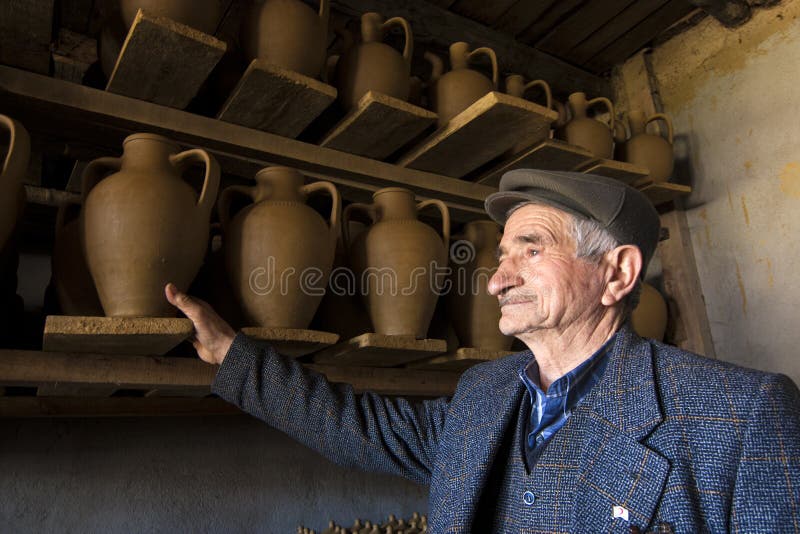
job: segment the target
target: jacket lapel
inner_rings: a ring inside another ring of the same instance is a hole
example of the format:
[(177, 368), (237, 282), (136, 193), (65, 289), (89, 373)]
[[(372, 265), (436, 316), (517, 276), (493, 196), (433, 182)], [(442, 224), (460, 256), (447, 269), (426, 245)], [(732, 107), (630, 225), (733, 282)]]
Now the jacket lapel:
[(630, 526), (648, 527), (664, 489), (670, 462), (641, 443), (663, 419), (655, 387), (651, 347), (648, 342), (641, 339), (626, 325), (620, 331), (611, 350), (609, 363), (601, 380), (572, 416), (582, 419), (586, 429), (585, 439), (582, 444), (573, 531), (611, 531), (630, 532)]

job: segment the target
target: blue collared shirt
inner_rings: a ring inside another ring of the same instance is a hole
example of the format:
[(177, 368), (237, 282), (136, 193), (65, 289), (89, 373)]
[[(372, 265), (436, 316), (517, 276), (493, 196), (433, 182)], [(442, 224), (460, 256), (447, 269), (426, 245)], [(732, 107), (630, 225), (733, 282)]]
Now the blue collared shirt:
[(609, 347), (613, 344), (616, 334), (590, 357), (575, 368), (552, 383), (546, 393), (540, 387), (539, 367), (535, 358), (517, 372), (527, 388), (531, 398), (531, 414), (525, 434), (525, 451), (529, 466), (533, 465), (538, 449), (548, 441), (552, 435), (564, 425), (574, 409), (599, 380), (605, 370), (608, 360)]

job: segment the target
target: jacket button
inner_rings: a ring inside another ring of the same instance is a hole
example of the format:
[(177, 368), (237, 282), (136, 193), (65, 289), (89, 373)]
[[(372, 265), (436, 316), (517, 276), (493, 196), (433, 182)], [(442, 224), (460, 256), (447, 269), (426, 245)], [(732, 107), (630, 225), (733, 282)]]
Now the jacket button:
[(529, 506), (534, 504), (536, 497), (531, 491), (525, 491), (523, 494), (523, 502), (527, 505)]

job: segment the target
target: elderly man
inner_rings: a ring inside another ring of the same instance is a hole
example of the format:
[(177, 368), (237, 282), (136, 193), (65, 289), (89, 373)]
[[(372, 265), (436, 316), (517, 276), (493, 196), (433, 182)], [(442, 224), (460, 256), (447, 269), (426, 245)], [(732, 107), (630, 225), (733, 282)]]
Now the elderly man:
[(202, 360), (220, 364), (212, 391), (340, 464), (401, 475), (430, 487), (430, 532), (635, 532), (656, 529), (660, 532), (800, 532), (800, 394), (787, 377), (754, 371), (707, 359), (635, 335), (626, 320), (635, 304), (639, 283), (656, 246), (660, 220), (644, 195), (614, 180), (578, 173), (517, 170), (504, 175), (498, 192), (486, 198), (487, 213), (506, 227), (498, 249), (499, 267), (488, 286), (501, 304), (500, 330), (523, 341), (529, 350), (471, 368), (462, 376), (454, 396), (417, 404), (370, 394), (357, 397), (348, 385), (334, 385), (296, 362), (234, 333), (207, 305), (167, 287), (167, 297), (195, 323), (195, 346)]

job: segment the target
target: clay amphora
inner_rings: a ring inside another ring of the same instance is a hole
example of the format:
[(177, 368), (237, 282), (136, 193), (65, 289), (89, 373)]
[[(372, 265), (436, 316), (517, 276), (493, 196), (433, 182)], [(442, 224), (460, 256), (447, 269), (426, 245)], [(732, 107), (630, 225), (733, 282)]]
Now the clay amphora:
[[(359, 283), (359, 287), (376, 333), (391, 335), (409, 335), (424, 339), (433, 315), (438, 295), (435, 287), (437, 267), (442, 270), (446, 267), (450, 228), (449, 211), (441, 200), (431, 199), (416, 204), (413, 192), (402, 188), (390, 187), (373, 193), (373, 204), (351, 204), (345, 209), (343, 217), (344, 242), (349, 248), (349, 258)], [(354, 211), (366, 212), (373, 224), (350, 243), (347, 222)], [(428, 224), (418, 221), (417, 213), (431, 204), (439, 209), (442, 217), (442, 238)]]
[[(498, 67), (496, 55), (492, 49), (485, 47), (478, 48), (470, 52), (468, 42), (456, 42), (450, 45), (450, 53), (451, 71), (437, 77), (436, 67), (432, 76), (433, 84), (430, 95), (432, 109), (438, 114), (438, 126), (444, 126), (453, 118), (489, 92), (496, 90), (498, 85)], [(486, 55), (491, 59), (493, 76), (491, 80), (479, 72), (469, 68), (469, 61), (481, 53)]]
[(496, 250), (501, 230), (497, 223), (487, 220), (480, 220), (467, 223), (458, 241), (454, 241), (451, 251), (450, 266), (452, 270), (451, 285), (447, 300), (449, 314), (456, 334), (462, 347), (472, 347), (491, 350), (509, 350), (514, 338), (503, 335), (498, 328), (501, 312), (497, 298), (488, 293), (488, 280), (496, 270), (498, 265)]
[[(604, 97), (597, 97), (588, 101), (584, 93), (578, 92), (569, 95), (568, 106), (572, 119), (564, 126), (564, 133), (565, 139), (568, 143), (585, 148), (599, 158), (610, 159), (613, 155), (614, 108), (610, 100)], [(587, 116), (588, 109), (599, 103), (604, 104), (609, 112), (609, 120), (608, 124)]]
[[(385, 21), (382, 15), (372, 12), (361, 15), (361, 30), (362, 42), (349, 47), (341, 56), (336, 66), (335, 83), (338, 90), (338, 100), (345, 109), (351, 109), (357, 106), (358, 102), (365, 93), (371, 90), (403, 100), (408, 100), (410, 88), (410, 64), (413, 51), (413, 36), (409, 23), (401, 17), (394, 17)], [(405, 42), (402, 55), (389, 45), (381, 42), (386, 31), (393, 26), (400, 26), (405, 33)]]
[(319, 13), (300, 0), (266, 0), (262, 3), (254, 3), (250, 12), (244, 19), (242, 30), (242, 47), (248, 61), (258, 58), (310, 77), (320, 77), (326, 60), (327, 35), (329, 15), (329, 0), (320, 0)]
[(552, 94), (549, 84), (543, 80), (535, 80), (525, 83), (523, 76), (518, 74), (511, 74), (506, 77), (505, 81), (506, 93), (519, 98), (524, 98), (525, 93), (530, 89), (534, 87), (540, 87), (545, 95), (545, 102), (544, 107), (550, 110), (553, 106)]
[(221, 0), (120, 0), (120, 10), (126, 29), (130, 28), (139, 9), (149, 15), (165, 17), (186, 25), (208, 34), (214, 34), (223, 14), (223, 5), (228, 3)]
[(652, 338), (658, 340), (663, 340), (666, 329), (668, 317), (666, 303), (663, 297), (658, 290), (651, 285), (643, 282), (639, 303), (632, 313), (631, 320), (634, 329), (641, 337)]
[(66, 315), (83, 316), (103, 316), (103, 309), (100, 301), (86, 261), (81, 241), (80, 204), (74, 203), (60, 205), (57, 213), (55, 228), (55, 239), (51, 258), (53, 283), (62, 313)]
[(8, 131), (8, 149), (0, 175), (0, 251), (9, 238), (21, 214), (24, 203), (25, 194), (22, 180), (27, 170), (30, 153), (30, 140), (28, 132), (19, 122), (4, 115), (0, 115), (0, 127)]
[[(657, 113), (647, 117), (643, 111), (631, 111), (628, 115), (628, 123), (630, 130), (630, 137), (625, 146), (624, 157), (627, 162), (647, 168), (650, 172), (649, 178), (655, 182), (663, 182), (668, 180), (672, 174), (674, 164), (673, 153), (673, 129), (671, 119), (663, 113)], [(661, 119), (667, 126), (667, 138), (654, 134), (647, 133), (646, 128), (649, 123)]]
[[(204, 150), (196, 149), (180, 152), (177, 144), (159, 135), (141, 133), (128, 136), (123, 143), (124, 152), (121, 158), (106, 157), (93, 160), (84, 171), (83, 180), (84, 208), (83, 212), (82, 235), (87, 262), (106, 316), (133, 316), (172, 317), (177, 311), (165, 298), (164, 285), (171, 281), (182, 291), (186, 291), (199, 269), (208, 243), (210, 214), (218, 191), (220, 172), (217, 161)], [(189, 163), (205, 164), (205, 175), (200, 195), (180, 177)], [(115, 172), (108, 177), (104, 177), (109, 170)]]
[[(222, 224), (226, 267), (232, 288), (242, 307), (245, 317), (253, 326), (307, 329), (324, 294), (333, 261), (341, 207), (340, 195), (332, 183), (320, 181), (304, 185), (304, 176), (295, 169), (283, 167), (268, 167), (256, 173), (256, 186), (230, 186), (221, 194), (218, 208)], [(320, 191), (326, 192), (333, 198), (330, 219), (327, 223), (316, 211), (305, 204), (307, 196)], [(244, 197), (249, 204), (231, 217), (230, 209), (236, 196)]]

